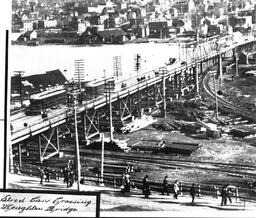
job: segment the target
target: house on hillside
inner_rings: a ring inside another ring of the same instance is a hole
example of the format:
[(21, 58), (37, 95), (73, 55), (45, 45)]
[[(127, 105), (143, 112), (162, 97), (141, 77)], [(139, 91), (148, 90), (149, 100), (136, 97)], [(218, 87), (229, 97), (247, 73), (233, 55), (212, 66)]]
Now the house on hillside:
[(23, 28), (22, 24), (12, 24), (11, 31), (13, 33), (18, 33), (22, 32)]
[(30, 40), (36, 40), (37, 38), (37, 33), (34, 29), (33, 31), (28, 31), (20, 35), (17, 39), (17, 41), (24, 41), (26, 42)]
[(48, 15), (44, 21), (44, 28), (53, 28), (57, 27), (57, 19), (52, 18), (51, 19)]
[(233, 29), (234, 32), (240, 32), (242, 33), (247, 32), (251, 29), (252, 21), (252, 16), (249, 20), (247, 17), (247, 21), (245, 17), (241, 17), (234, 15), (230, 17), (229, 18), (229, 24)]
[(78, 22), (78, 32), (79, 34), (85, 32), (87, 27), (90, 26), (90, 22), (89, 21), (81, 20), (79, 21)]
[(23, 31), (25, 32), (34, 30), (33, 29), (33, 22), (31, 20), (27, 20), (23, 22)]
[(149, 36), (147, 37), (154, 38), (168, 38), (169, 36), (169, 31), (167, 23), (167, 21), (154, 21), (152, 22), (153, 21), (149, 22)]
[(106, 29), (102, 31), (99, 31), (97, 32), (98, 36), (98, 42), (103, 43), (117, 44), (121, 44), (125, 42), (126, 40), (126, 34), (123, 30), (115, 28), (111, 29)]
[(102, 24), (100, 22), (101, 20), (99, 15), (97, 14), (92, 14), (89, 18), (90, 25), (96, 26)]
[(178, 12), (179, 15), (184, 15), (182, 14), (188, 13), (189, 9), (189, 1), (187, 0), (175, 0), (173, 6), (173, 8), (176, 8)]
[(29, 19), (29, 14), (23, 13), (23, 16), (22, 14), (21, 19), (22, 23), (23, 23), (29, 20), (30, 18)]
[(97, 27), (90, 26), (92, 27), (88, 27), (87, 26), (86, 31), (85, 31), (80, 35), (77, 43), (80, 44), (93, 44), (98, 43)]

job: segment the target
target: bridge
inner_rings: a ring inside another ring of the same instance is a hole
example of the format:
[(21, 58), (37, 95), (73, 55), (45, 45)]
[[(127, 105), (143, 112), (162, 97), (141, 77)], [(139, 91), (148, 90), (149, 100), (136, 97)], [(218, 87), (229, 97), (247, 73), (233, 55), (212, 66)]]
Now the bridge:
[(121, 79), (111, 78), (93, 83), (94, 86), (109, 85), (107, 92), (76, 104), (72, 107), (64, 107), (60, 109), (55, 109), (48, 113), (48, 118), (42, 118), (41, 115), (31, 116), (26, 116), (23, 112), (10, 117), (10, 122), (12, 127), (11, 136), (11, 144), (18, 147), (19, 152), (21, 152), (21, 145), (31, 139), (37, 138), (39, 158), (40, 162), (51, 157), (59, 153), (60, 149), (59, 140), (63, 135), (61, 128), (74, 120), (74, 107), (79, 116), (78, 122), (82, 130), (80, 136), (88, 143), (94, 138), (99, 135), (101, 126), (108, 126), (112, 116), (110, 116), (109, 107), (112, 109), (111, 114), (113, 114), (114, 123), (122, 123), (134, 116), (140, 117), (143, 109), (157, 108), (161, 107), (164, 118), (166, 115), (166, 103), (176, 98), (186, 95), (193, 90), (196, 96), (199, 94), (199, 81), (203, 74), (212, 67), (218, 64), (218, 72), (222, 83), (223, 69), (223, 61), (228, 58), (233, 60), (238, 75), (238, 52), (252, 45), (256, 41), (254, 36), (245, 36), (240, 41), (235, 41), (233, 35), (219, 37), (214, 37), (209, 40), (205, 40), (197, 44), (194, 43), (183, 45), (189, 47), (186, 51), (186, 57), (182, 57), (182, 62), (176, 63), (126, 78)]

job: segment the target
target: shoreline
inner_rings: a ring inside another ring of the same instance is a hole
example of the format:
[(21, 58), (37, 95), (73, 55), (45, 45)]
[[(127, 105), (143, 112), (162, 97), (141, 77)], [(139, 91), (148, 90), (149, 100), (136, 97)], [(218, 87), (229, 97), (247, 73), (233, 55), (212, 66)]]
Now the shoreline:
[[(59, 43), (40, 43), (40, 40), (32, 40), (25, 42), (25, 41), (23, 42), (11, 41), (11, 45), (19, 45), (34, 46), (51, 45), (55, 46), (62, 45), (66, 45), (70, 46), (71, 45), (75, 45), (79, 46), (79, 45), (83, 46), (86, 45), (94, 47), (96, 46), (107, 45), (119, 45), (132, 44), (151, 43), (170, 43), (172, 39), (172, 38), (161, 39), (157, 38), (148, 38), (144, 37), (146, 38), (140, 38), (123, 42), (124, 43), (87, 43), (89, 44), (83, 43), (62, 43), (63, 42)], [(38, 44), (36, 45), (28, 45), (29, 42), (38, 42)], [(63, 39), (64, 41), (66, 40), (64, 39)]]

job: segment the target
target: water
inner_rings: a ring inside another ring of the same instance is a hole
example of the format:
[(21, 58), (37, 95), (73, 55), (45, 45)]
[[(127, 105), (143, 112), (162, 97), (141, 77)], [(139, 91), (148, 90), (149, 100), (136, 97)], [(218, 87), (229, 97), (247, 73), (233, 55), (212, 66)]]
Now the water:
[(167, 43), (144, 43), (140, 44), (109, 45), (94, 46), (82, 45), (45, 45), (34, 47), (28, 46), (14, 45), (10, 46), (9, 64), (10, 74), (12, 76), (14, 71), (25, 71), (25, 76), (35, 74), (45, 73), (47, 71), (58, 69), (64, 73), (64, 70), (67, 70), (65, 76), (70, 80), (74, 75), (74, 59), (84, 59), (85, 65), (85, 74), (88, 78), (98, 78), (104, 76), (104, 69), (107, 76), (113, 76), (113, 56), (121, 56), (121, 70), (123, 75), (127, 76), (134, 73), (134, 58), (135, 54), (141, 54), (142, 58), (141, 67), (141, 72), (145, 72), (165, 65), (170, 57), (174, 57), (178, 58), (179, 55), (178, 48), (171, 46)]

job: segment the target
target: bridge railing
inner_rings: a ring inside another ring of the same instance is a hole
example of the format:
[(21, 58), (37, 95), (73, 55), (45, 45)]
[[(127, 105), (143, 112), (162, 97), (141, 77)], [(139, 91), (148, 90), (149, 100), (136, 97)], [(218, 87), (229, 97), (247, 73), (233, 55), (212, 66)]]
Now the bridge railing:
[[(98, 185), (104, 183), (104, 185), (119, 189), (122, 184), (122, 175), (105, 175), (101, 178), (100, 174), (94, 174), (82, 173), (80, 183), (85, 184), (89, 182)], [(207, 196), (215, 198), (219, 198), (221, 193), (221, 189), (223, 185), (219, 184), (205, 183), (195, 183), (197, 197), (203, 196)], [(255, 194), (256, 190), (248, 188), (237, 187), (233, 186), (230, 193), (231, 197), (237, 201), (243, 201), (245, 206), (245, 202), (252, 202), (256, 203), (256, 199)], [(17, 164), (15, 164), (14, 173), (22, 174), (24, 175), (40, 177), (40, 173), (37, 165), (31, 164), (23, 164), (21, 168), (17, 167)], [(50, 174), (50, 178), (61, 182), (62, 184), (64, 181), (63, 172), (58, 168), (48, 167)], [(156, 180), (150, 180), (149, 183), (151, 191), (162, 193), (162, 181)], [(192, 186), (192, 182), (184, 182), (180, 181), (179, 187), (183, 195), (185, 194), (189, 195), (189, 191), (191, 186)], [(142, 179), (133, 179), (130, 180), (134, 183), (133, 188), (142, 189)], [(168, 187), (169, 193), (174, 194), (173, 188), (173, 184), (169, 184)]]

